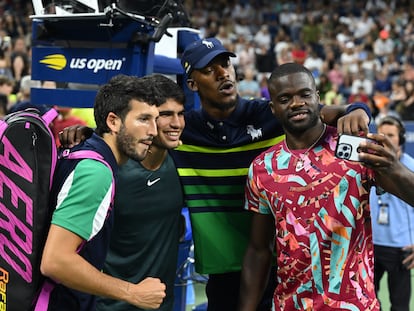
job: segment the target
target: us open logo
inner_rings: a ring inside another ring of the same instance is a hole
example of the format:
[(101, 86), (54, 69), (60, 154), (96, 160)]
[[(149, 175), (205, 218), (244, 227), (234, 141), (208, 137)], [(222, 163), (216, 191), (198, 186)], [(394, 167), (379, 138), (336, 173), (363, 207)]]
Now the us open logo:
[(45, 56), (41, 61), (40, 59), (40, 63), (45, 64), (48, 68), (56, 70), (62, 70), (66, 67), (67, 61), (64, 55), (60, 54), (53, 54)]
[[(125, 58), (119, 59), (108, 59), (86, 58), (71, 58), (69, 64), (69, 68), (77, 70), (91, 70), (94, 74), (101, 70), (118, 71), (121, 69), (125, 61)], [(42, 59), (39, 62), (47, 66), (48, 68), (56, 70), (61, 70), (65, 69), (68, 64), (66, 57), (62, 54), (52, 54), (46, 56)]]

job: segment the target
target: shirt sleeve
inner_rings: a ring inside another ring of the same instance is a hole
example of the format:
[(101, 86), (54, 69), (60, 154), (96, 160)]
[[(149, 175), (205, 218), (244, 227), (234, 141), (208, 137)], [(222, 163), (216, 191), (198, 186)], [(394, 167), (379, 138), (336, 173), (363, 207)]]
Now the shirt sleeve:
[(257, 182), (258, 182), (258, 178), (254, 169), (255, 165), (256, 164), (252, 163), (249, 168), (247, 180), (245, 190), (245, 209), (258, 213), (265, 214), (273, 214), (267, 200), (265, 192), (260, 192)]
[(58, 194), (57, 201), (57, 205), (52, 218), (52, 223), (76, 234), (87, 241), (94, 237), (101, 229), (105, 221), (111, 203), (112, 183), (112, 172), (106, 165), (98, 161), (90, 159), (84, 159), (79, 162), (67, 178)]

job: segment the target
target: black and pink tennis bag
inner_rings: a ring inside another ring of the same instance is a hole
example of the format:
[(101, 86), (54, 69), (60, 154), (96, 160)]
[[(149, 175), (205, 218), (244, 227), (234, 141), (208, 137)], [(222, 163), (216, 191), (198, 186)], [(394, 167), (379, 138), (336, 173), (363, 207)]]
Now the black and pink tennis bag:
[[(40, 292), (44, 292), (43, 286), (44, 280), (40, 272), (40, 262), (43, 249), (50, 223), (52, 212), (49, 207), (49, 193), (51, 188), (57, 160), (57, 150), (54, 137), (50, 130), (49, 125), (58, 114), (56, 110), (50, 109), (42, 115), (35, 109), (27, 109), (6, 116), (4, 120), (0, 120), (0, 311), (23, 311), (35, 309), (34, 303)], [(90, 150), (80, 150), (68, 153), (64, 156), (71, 159), (80, 159), (89, 158), (99, 160), (111, 169), (110, 165), (104, 161), (102, 155)], [(44, 307), (36, 306), (36, 310), (47, 310), (48, 299), (41, 297), (41, 303)]]

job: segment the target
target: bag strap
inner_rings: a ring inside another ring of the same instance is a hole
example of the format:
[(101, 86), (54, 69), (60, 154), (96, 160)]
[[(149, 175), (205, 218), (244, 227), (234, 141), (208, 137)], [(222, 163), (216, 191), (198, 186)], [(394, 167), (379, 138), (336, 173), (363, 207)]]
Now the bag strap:
[(42, 119), (44, 120), (47, 125), (50, 125), (52, 122), (58, 115), (59, 114), (57, 110), (53, 108), (51, 108), (42, 115)]
[(3, 134), (6, 129), (8, 124), (4, 120), (0, 120), (0, 138), (1, 138)]
[(112, 168), (102, 155), (92, 150), (85, 150), (71, 151), (67, 149), (62, 152), (62, 157), (64, 157), (68, 159), (93, 159), (98, 161), (102, 163), (108, 167), (112, 174), (113, 175), (112, 182), (111, 203), (113, 202), (115, 195), (115, 176), (114, 176)]
[[(62, 153), (62, 158), (73, 159), (71, 160), (80, 159), (91, 159), (96, 160), (102, 163), (107, 166), (110, 170), (113, 176), (112, 181), (111, 204), (113, 204), (115, 193), (115, 179), (113, 173), (112, 167), (108, 163), (101, 154), (91, 150), (84, 150), (72, 151), (69, 149), (65, 149)], [(52, 280), (46, 278), (39, 293), (38, 298), (36, 302), (34, 311), (47, 311), (48, 309), (49, 301), (51, 293), (56, 285), (58, 283)], [(85, 244), (85, 241), (77, 248), (77, 253), (79, 253)]]
[(42, 287), (37, 299), (34, 311), (47, 311), (48, 309), (49, 301), (51, 293), (54, 288), (56, 284), (57, 283), (52, 283), (52, 281), (48, 279), (45, 279), (43, 283)]

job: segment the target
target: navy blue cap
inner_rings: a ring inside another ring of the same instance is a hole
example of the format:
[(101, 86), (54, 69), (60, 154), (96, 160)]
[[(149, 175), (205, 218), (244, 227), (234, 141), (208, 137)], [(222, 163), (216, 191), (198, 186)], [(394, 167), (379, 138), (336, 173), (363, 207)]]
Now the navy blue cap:
[(214, 38), (205, 38), (193, 42), (187, 46), (182, 55), (181, 59), (181, 63), (186, 73), (189, 74), (192, 70), (197, 69), (201, 69), (208, 65), (215, 57), (221, 54), (226, 54), (232, 57), (236, 57), (236, 55), (225, 48), (218, 39)]

